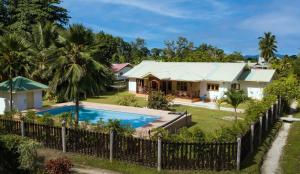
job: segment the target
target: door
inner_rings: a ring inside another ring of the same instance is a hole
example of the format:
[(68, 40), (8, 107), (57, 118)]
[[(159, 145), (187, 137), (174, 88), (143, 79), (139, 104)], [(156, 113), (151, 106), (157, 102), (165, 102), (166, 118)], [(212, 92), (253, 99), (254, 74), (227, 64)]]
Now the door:
[(27, 109), (31, 109), (34, 108), (34, 93), (32, 92), (27, 92), (26, 98), (27, 98), (26, 102), (27, 100)]

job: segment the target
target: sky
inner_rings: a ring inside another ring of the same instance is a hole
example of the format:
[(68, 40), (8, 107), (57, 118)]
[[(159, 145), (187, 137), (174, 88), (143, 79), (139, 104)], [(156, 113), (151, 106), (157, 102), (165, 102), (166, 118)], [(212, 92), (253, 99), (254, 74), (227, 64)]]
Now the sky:
[(196, 47), (203, 43), (208, 43), (223, 49), (227, 52), (239, 51), (246, 55), (255, 55), (259, 53), (258, 46), (258, 37), (269, 31), (276, 35), (278, 43), (278, 53), (283, 54), (296, 54), (300, 53), (300, 0), (64, 0), (62, 4), (69, 12), (71, 24), (76, 23), (80, 23), (90, 28), (95, 32), (102, 31), (113, 35), (122, 37), (127, 41), (132, 41), (139, 37), (145, 39), (147, 46), (150, 48), (158, 47), (163, 49), (165, 40), (176, 40), (180, 35), (193, 42)]

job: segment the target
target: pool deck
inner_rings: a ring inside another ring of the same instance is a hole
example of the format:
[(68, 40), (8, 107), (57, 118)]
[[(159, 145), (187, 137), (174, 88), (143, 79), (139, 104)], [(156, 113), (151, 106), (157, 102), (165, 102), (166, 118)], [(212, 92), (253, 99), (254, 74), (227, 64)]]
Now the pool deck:
[[(156, 110), (155, 109), (143, 108), (127, 106), (113, 105), (96, 103), (88, 102), (80, 102), (80, 106), (90, 108), (100, 109), (121, 112), (133, 113), (146, 115), (149, 116), (157, 116), (160, 118), (159, 119), (143, 127), (136, 128), (136, 136), (141, 137), (147, 137), (148, 135), (148, 131), (152, 129), (157, 128), (175, 119), (181, 115), (173, 114), (169, 114), (170, 111)], [(62, 103), (56, 104), (46, 108), (36, 109), (37, 112), (45, 111), (51, 109), (59, 107), (75, 105), (74, 104), (73, 102), (65, 102), (67, 103)]]

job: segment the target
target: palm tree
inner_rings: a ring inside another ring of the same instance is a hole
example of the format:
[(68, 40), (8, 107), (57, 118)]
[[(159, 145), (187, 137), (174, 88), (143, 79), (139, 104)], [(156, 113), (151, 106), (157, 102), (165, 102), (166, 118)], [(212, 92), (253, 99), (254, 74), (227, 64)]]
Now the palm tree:
[(54, 71), (54, 76), (50, 83), (50, 88), (56, 95), (61, 96), (71, 101), (75, 101), (75, 128), (79, 127), (78, 126), (79, 114), (79, 101), (83, 96), (90, 95), (95, 95), (101, 91), (105, 83), (105, 74), (107, 69), (108, 68), (93, 59), (93, 46), (94, 41), (92, 32), (81, 25), (71, 25), (69, 29), (65, 31), (59, 36), (59, 40), (62, 45), (59, 49), (60, 55), (56, 60), (51, 63), (50, 71)]
[(29, 58), (29, 44), (20, 36), (16, 34), (7, 34), (5, 35), (0, 37), (0, 65), (2, 65), (1, 69), (2, 73), (1, 75), (6, 79), (9, 79), (10, 89), (10, 109), (12, 112), (13, 108), (13, 77), (16, 76), (20, 75), (24, 75), (28, 73), (29, 65), (28, 56)]
[(237, 122), (237, 109), (240, 104), (245, 102), (248, 98), (246, 94), (241, 90), (236, 90), (232, 89), (229, 91), (225, 92), (225, 96), (226, 96), (224, 100), (225, 102), (229, 104), (234, 108), (235, 114), (235, 119)]
[(274, 35), (270, 32), (266, 32), (268, 33), (264, 33), (264, 37), (259, 37), (259, 48), (261, 52), (261, 54), (260, 56), (264, 58), (268, 63), (269, 61), (269, 60), (275, 57), (275, 53), (277, 52), (277, 43), (275, 35)]
[[(48, 23), (42, 24), (43, 23), (38, 23), (33, 27), (32, 32), (27, 36), (27, 40), (29, 40), (32, 44), (32, 48), (34, 51), (33, 62), (35, 62), (34, 67), (35, 65), (34, 70), (31, 75), (34, 79), (38, 79), (39, 81), (47, 79), (52, 75), (50, 74), (45, 72), (47, 68), (46, 65), (47, 65), (49, 61), (53, 60), (57, 57), (58, 57), (56, 49), (56, 45), (57, 45), (56, 41), (58, 37), (58, 33), (56, 25), (52, 23)], [(47, 76), (48, 77), (43, 77), (43, 76)]]

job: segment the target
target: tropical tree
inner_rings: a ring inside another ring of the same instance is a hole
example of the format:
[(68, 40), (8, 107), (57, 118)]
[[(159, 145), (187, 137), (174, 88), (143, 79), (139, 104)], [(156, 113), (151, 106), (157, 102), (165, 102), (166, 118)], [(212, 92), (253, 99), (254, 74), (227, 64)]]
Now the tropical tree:
[(237, 109), (239, 105), (245, 102), (248, 98), (246, 94), (241, 90), (236, 90), (232, 89), (230, 90), (226, 92), (225, 91), (225, 96), (224, 101), (229, 104), (234, 108), (235, 114), (235, 119), (237, 122)]
[(270, 32), (266, 32), (268, 33), (264, 33), (264, 35), (265, 36), (257, 38), (259, 39), (259, 49), (261, 52), (260, 56), (264, 58), (265, 60), (265, 61), (269, 62), (270, 59), (275, 58), (275, 54), (277, 51), (277, 43), (275, 35), (274, 35)]
[(84, 97), (88, 95), (95, 95), (99, 93), (104, 87), (106, 82), (107, 69), (108, 68), (93, 59), (93, 46), (94, 40), (92, 31), (88, 29), (81, 25), (71, 25), (69, 29), (65, 31), (60, 35), (59, 40), (63, 46), (59, 49), (60, 55), (56, 60), (52, 62), (49, 70), (54, 72), (54, 76), (50, 83), (50, 88), (56, 95), (61, 96), (71, 101), (75, 101), (75, 128), (79, 127), (78, 126), (79, 114), (79, 100)]
[[(31, 75), (34, 79), (38, 79), (40, 81), (45, 78), (48, 79), (51, 74), (44, 72), (46, 71), (48, 62), (55, 59), (57, 57), (58, 57), (56, 49), (57, 49), (56, 45), (57, 45), (56, 41), (58, 37), (58, 31), (57, 26), (53, 23), (49, 23), (41, 24), (43, 23), (39, 23), (33, 27), (32, 32), (27, 36), (28, 42), (29, 40), (32, 44), (32, 50), (33, 48), (35, 54), (34, 55), (32, 59), (33, 63), (35, 61), (33, 71)], [(47, 76), (48, 77), (43, 77), (43, 76)]]
[(13, 108), (12, 102), (13, 100), (13, 77), (20, 75), (24, 75), (28, 73), (29, 65), (28, 57), (30, 52), (29, 49), (30, 47), (26, 40), (21, 37), (20, 35), (14, 34), (7, 34), (5, 35), (0, 37), (0, 63), (2, 74), (1, 74), (4, 79), (9, 79), (10, 91), (10, 109), (12, 112)]

